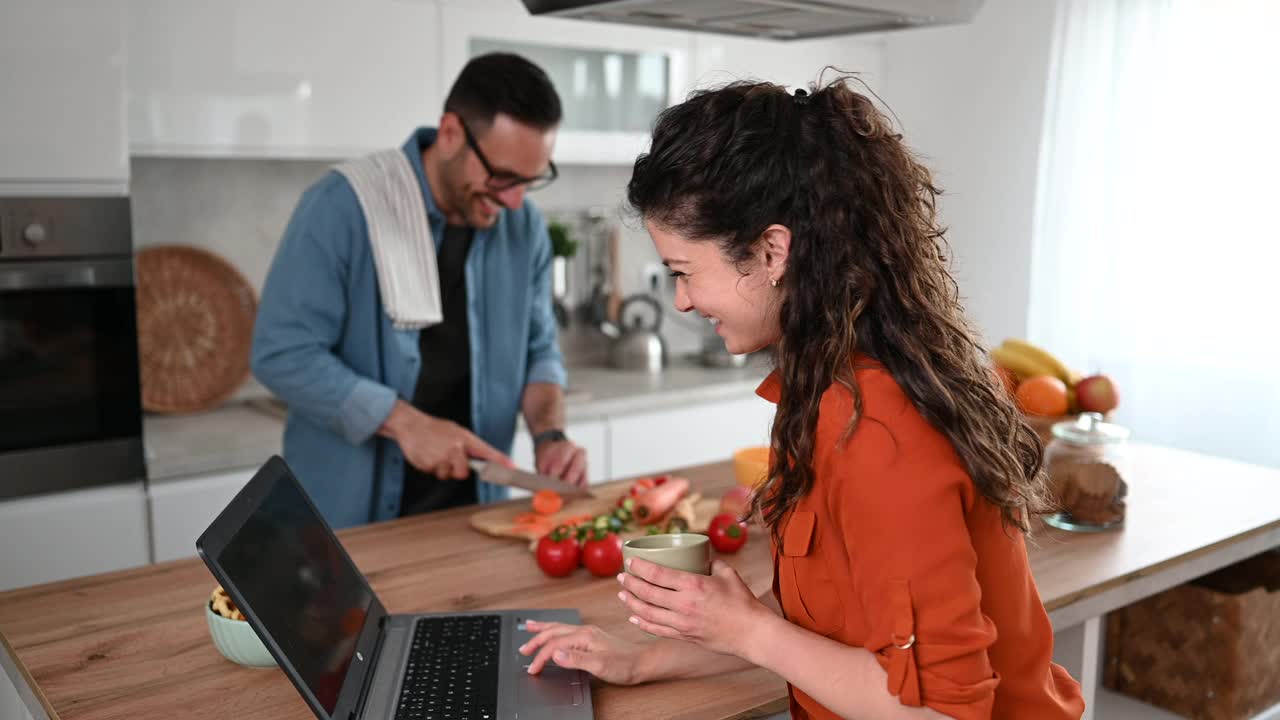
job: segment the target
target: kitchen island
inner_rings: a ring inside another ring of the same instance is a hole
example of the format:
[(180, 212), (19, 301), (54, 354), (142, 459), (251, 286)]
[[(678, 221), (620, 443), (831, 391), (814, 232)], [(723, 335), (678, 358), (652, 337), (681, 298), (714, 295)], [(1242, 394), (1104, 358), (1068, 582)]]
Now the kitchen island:
[[(0, 593), (0, 627), (63, 720), (183, 718), (309, 718), (313, 717), (282, 672), (248, 669), (228, 663), (211, 645), (202, 612), (214, 581), (199, 560), (185, 560)], [(1042, 598), (1058, 631), (1078, 630), (1079, 644), (1059, 643), (1063, 661), (1083, 678), (1087, 695), (1096, 694), (1099, 620), (1106, 612), (1256, 553), (1280, 545), (1280, 472), (1176, 450), (1136, 445), (1132, 449), (1128, 519), (1123, 531), (1080, 536), (1041, 528), (1028, 544)], [(342, 531), (340, 537), (391, 613), (526, 607), (579, 607), (585, 621), (632, 639), (641, 639), (616, 599), (616, 581), (592, 578), (584, 570), (565, 580), (544, 577), (523, 543), (481, 536), (468, 526), (471, 507)], [(767, 671), (752, 670), (716, 677), (627, 688), (592, 686), (597, 718), (743, 718), (764, 716), (785, 709), (785, 684)], [(773, 574), (766, 539), (757, 529), (741, 553), (727, 557), (756, 592), (768, 588)], [(724, 490), (734, 481), (727, 461), (683, 471), (704, 494)]]

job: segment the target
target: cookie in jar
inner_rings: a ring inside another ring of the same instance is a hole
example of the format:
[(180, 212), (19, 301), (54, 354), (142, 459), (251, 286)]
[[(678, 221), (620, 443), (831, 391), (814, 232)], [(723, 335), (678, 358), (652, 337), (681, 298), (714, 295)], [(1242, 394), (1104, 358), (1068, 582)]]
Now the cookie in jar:
[(1052, 428), (1052, 437), (1045, 449), (1044, 467), (1049, 479), (1050, 489), (1061, 511), (1045, 517), (1046, 523), (1064, 530), (1090, 532), (1106, 530), (1121, 527), (1124, 520), (1127, 485), (1125, 481), (1128, 429), (1106, 421), (1102, 413), (1083, 413), (1074, 419), (1055, 424)]

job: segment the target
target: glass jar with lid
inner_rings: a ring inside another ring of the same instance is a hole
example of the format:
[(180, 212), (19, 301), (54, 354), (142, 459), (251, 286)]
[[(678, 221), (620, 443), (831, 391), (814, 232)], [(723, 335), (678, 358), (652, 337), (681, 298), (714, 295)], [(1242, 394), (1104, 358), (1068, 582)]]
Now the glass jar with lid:
[(1057, 423), (1052, 428), (1052, 438), (1046, 447), (1044, 463), (1053, 497), (1062, 510), (1045, 518), (1048, 524), (1065, 530), (1091, 532), (1120, 527), (1124, 522), (1126, 487), (1128, 429), (1109, 422), (1099, 413), (1081, 413), (1077, 418)]

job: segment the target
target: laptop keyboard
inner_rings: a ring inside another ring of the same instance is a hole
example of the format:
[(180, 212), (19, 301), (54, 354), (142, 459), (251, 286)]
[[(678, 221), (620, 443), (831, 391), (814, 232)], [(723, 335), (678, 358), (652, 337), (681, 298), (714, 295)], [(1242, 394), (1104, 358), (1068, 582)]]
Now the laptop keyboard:
[(501, 617), (497, 615), (421, 617), (416, 624), (402, 691), (395, 720), (489, 720), (496, 717), (498, 691)]

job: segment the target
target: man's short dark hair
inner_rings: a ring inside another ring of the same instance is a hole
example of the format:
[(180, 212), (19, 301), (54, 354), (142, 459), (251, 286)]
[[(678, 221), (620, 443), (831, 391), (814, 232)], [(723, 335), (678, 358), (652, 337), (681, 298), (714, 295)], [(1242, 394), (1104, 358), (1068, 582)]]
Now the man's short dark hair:
[(496, 52), (475, 57), (467, 63), (455, 81), (445, 102), (444, 111), (458, 114), (466, 123), (488, 128), (497, 113), (506, 114), (523, 123), (541, 130), (547, 130), (559, 124), (562, 114), (560, 99), (547, 74), (535, 64), (516, 54)]

